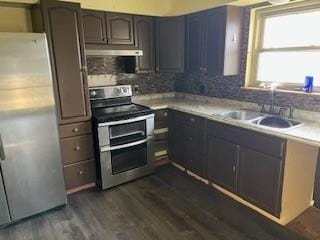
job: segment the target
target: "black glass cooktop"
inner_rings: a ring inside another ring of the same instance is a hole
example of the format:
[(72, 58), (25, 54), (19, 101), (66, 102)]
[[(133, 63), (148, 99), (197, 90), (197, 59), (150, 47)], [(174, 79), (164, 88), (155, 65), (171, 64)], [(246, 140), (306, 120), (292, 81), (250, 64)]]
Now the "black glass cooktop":
[(108, 107), (93, 109), (92, 112), (94, 118), (99, 122), (104, 122), (120, 120), (150, 114), (154, 112), (150, 109), (150, 108), (136, 104), (127, 104), (123, 105), (113, 106)]

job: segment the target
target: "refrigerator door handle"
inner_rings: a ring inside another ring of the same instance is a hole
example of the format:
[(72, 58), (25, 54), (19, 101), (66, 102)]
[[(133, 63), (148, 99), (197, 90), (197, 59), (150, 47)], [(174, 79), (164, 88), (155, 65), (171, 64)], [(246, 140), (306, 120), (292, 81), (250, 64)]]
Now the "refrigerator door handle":
[(0, 160), (4, 161), (6, 157), (5, 154), (3, 143), (1, 133), (0, 136)]

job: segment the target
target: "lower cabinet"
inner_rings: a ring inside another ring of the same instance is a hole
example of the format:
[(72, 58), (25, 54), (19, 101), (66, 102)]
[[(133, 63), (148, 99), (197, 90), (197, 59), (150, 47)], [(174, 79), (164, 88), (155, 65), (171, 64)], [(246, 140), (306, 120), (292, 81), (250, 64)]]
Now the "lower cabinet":
[(205, 120), (201, 118), (193, 116), (189, 114), (184, 113), (180, 113), (176, 111), (169, 111), (169, 158), (194, 173), (202, 177), (205, 177), (205, 126)]
[(220, 123), (177, 111), (169, 110), (169, 158), (188, 170), (233, 193), (245, 200), (273, 215), (279, 218), (281, 211), (281, 204), (284, 160), (286, 153), (286, 140), (281, 138)]
[(208, 136), (207, 141), (207, 176), (209, 180), (217, 184), (234, 193), (236, 193), (237, 189), (237, 173), (236, 171), (238, 163), (239, 149), (240, 149), (238, 145), (229, 142), (218, 138), (213, 136)]
[(246, 148), (241, 148), (240, 152), (238, 176), (238, 194), (246, 200), (278, 217), (280, 216), (281, 204), (280, 206), (281, 198), (283, 160)]

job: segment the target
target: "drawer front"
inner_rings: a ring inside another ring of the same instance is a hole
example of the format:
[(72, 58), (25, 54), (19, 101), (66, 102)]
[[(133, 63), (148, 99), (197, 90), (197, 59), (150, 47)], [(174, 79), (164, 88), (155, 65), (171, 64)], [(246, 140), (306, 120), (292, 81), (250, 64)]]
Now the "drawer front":
[(155, 129), (167, 128), (168, 126), (168, 110), (166, 109), (163, 109), (155, 111)]
[(66, 189), (70, 189), (81, 186), (87, 184), (92, 183), (96, 181), (96, 168), (94, 159), (89, 161), (87, 161), (79, 163), (69, 165), (64, 167), (64, 172), (66, 187)]
[(61, 139), (61, 148), (63, 160), (64, 165), (70, 164), (94, 158), (93, 141), (92, 135), (85, 135), (83, 136)]
[(228, 141), (232, 142), (241, 146), (245, 146), (253, 150), (272, 156), (280, 158), (284, 158), (285, 154), (286, 146), (286, 140), (278, 137), (272, 136), (265, 134), (243, 129), (225, 124), (212, 121), (208, 121), (208, 135), (215, 136)]
[(205, 119), (201, 117), (186, 113), (180, 112), (175, 111), (174, 116), (174, 118), (178, 121), (184, 123), (182, 124), (186, 124), (191, 127), (200, 129), (204, 129), (205, 127)]
[(60, 134), (60, 138), (64, 138), (77, 136), (86, 134), (90, 134), (92, 131), (91, 123), (90, 121), (88, 122), (83, 122), (70, 124), (64, 125), (60, 125), (59, 128)]

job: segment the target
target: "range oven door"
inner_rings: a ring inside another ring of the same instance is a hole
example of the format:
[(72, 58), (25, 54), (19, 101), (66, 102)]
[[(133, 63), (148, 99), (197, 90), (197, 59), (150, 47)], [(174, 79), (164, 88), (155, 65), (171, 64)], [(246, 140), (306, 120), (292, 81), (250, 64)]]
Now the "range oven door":
[(102, 189), (106, 189), (118, 185), (154, 172), (154, 150), (153, 146), (154, 142), (154, 114), (146, 116), (110, 123), (106, 123), (104, 126), (100, 125), (98, 129), (100, 150), (100, 180), (98, 182)]

